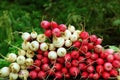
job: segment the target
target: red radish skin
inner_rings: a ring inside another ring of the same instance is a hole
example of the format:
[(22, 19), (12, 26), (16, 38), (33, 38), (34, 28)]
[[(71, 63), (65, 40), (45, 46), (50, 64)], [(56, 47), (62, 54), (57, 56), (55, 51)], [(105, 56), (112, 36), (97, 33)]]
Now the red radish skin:
[(37, 77), (37, 72), (35, 71), (30, 71), (29, 75), (31, 79), (36, 79)]
[(71, 74), (67, 73), (63, 76), (67, 79), (70, 79), (70, 75)]
[(41, 70), (40, 67), (35, 67), (35, 71), (38, 72)]
[(100, 56), (102, 59), (106, 59), (109, 54), (109, 53), (104, 52), (100, 54)]
[(114, 58), (115, 57), (111, 54), (107, 56), (107, 61), (109, 62), (113, 62)]
[(116, 60), (115, 59), (112, 63), (113, 67), (116, 68), (120, 68), (120, 61)]
[(41, 60), (43, 57), (43, 55), (41, 54), (37, 54), (37, 59)]
[(94, 47), (94, 51), (97, 53), (101, 53), (103, 51), (103, 47), (101, 45), (97, 45)]
[(53, 76), (55, 74), (54, 69), (51, 69), (47, 71), (48, 75)]
[(72, 66), (71, 63), (72, 62), (66, 62), (65, 65), (66, 68), (70, 68)]
[(41, 61), (37, 59), (38, 60), (35, 60), (34, 64), (39, 67), (41, 65)]
[(92, 53), (91, 58), (91, 59), (95, 60), (98, 59), (98, 54), (94, 53)]
[(66, 25), (62, 24), (61, 24), (57, 27), (61, 30), (60, 31), (64, 32), (66, 29), (67, 28)]
[(95, 45), (100, 45), (102, 43), (102, 39), (101, 38), (97, 38), (96, 43), (95, 41)]
[(120, 54), (118, 53), (114, 53), (114, 57), (115, 59), (120, 61)]
[(93, 59), (89, 58), (86, 60), (86, 62), (89, 66), (90, 65), (94, 64), (95, 62)]
[(79, 56), (79, 52), (74, 50), (74, 51), (71, 52), (71, 58), (73, 59), (77, 59)]
[(37, 52), (38, 54), (42, 54), (44, 52), (42, 50), (38, 49)]
[(58, 63), (64, 64), (65, 62), (65, 61), (64, 57), (58, 57), (57, 60)]
[(77, 77), (77, 76), (79, 73), (79, 69), (76, 67), (71, 67), (69, 70), (71, 76)]
[(84, 63), (79, 63), (79, 69), (83, 71), (87, 70), (87, 65)]
[(46, 75), (47, 76), (46, 72), (42, 71), (41, 70), (38, 74), (38, 78), (41, 79), (45, 79)]
[(40, 26), (44, 29), (49, 29), (50, 27), (50, 22), (49, 22), (45, 20), (43, 20), (40, 25), (42, 25)]
[(44, 33), (46, 37), (51, 37), (52, 35), (52, 31), (49, 29), (44, 32)]
[(62, 68), (63, 67), (62, 64), (58, 63), (55, 63), (54, 68), (55, 70), (60, 71)]
[(55, 76), (54, 80), (58, 79), (62, 79), (62, 74), (59, 70), (59, 72), (55, 72)]
[(61, 70), (63, 74), (67, 74), (68, 73), (68, 69), (65, 67), (63, 68), (61, 69), (63, 70)]
[(81, 78), (87, 79), (89, 74), (87, 73), (89, 72), (82, 72), (81, 74)]
[(88, 43), (87, 47), (88, 45), (88, 50), (90, 50), (94, 49), (94, 44), (92, 43)]
[(97, 65), (96, 68), (96, 72), (100, 74), (104, 71), (104, 67), (101, 65)]
[(48, 71), (50, 68), (49, 64), (46, 64), (46, 63), (42, 65), (41, 68), (43, 71)]
[(61, 35), (61, 33), (59, 29), (58, 28), (54, 28), (52, 31), (52, 34), (57, 37), (60, 37)]
[(74, 47), (79, 48), (81, 44), (81, 42), (77, 40), (77, 42), (76, 40), (73, 44)]
[(118, 75), (118, 71), (114, 69), (113, 68), (110, 72), (110, 75), (113, 77), (117, 77)]
[(81, 46), (79, 51), (83, 53), (84, 55), (87, 51), (88, 53), (88, 47), (86, 45), (82, 45), (84, 46)]
[(48, 53), (50, 52), (46, 51), (43, 53), (44, 57), (48, 57)]
[(49, 59), (47, 57), (43, 57), (44, 58), (40, 61), (44, 64), (47, 63), (49, 63)]
[(79, 63), (79, 61), (77, 60), (72, 60), (71, 64), (73, 65), (71, 66), (77, 67)]
[(53, 21), (51, 21), (50, 25), (51, 23), (51, 28), (54, 29), (54, 28), (58, 28), (58, 26), (57, 22)]
[(96, 42), (97, 38), (97, 36), (95, 35), (91, 35), (89, 36), (90, 42)]
[(80, 62), (84, 62), (85, 60), (85, 58), (83, 56), (79, 56), (78, 61)]
[(104, 60), (102, 58), (98, 58), (96, 61), (97, 64), (100, 65), (104, 64)]
[(103, 78), (107, 80), (108, 79), (110, 78), (110, 74), (107, 72), (103, 72), (102, 75)]
[(85, 55), (86, 58), (90, 58), (91, 56), (91, 52), (87, 52)]
[(87, 69), (88, 72), (90, 73), (94, 72), (94, 67), (92, 66), (88, 66)]
[(106, 49), (104, 52), (111, 54), (115, 53), (114, 52), (114, 50), (112, 49)]
[(94, 80), (98, 80), (100, 77), (101, 76), (97, 73), (96, 72), (93, 76), (93, 78)]
[(69, 61), (71, 61), (71, 57), (70, 53), (67, 53), (64, 58), (66, 62)]
[(89, 33), (85, 31), (82, 31), (79, 36), (81, 37), (79, 38), (86, 39), (89, 37)]
[(111, 63), (107, 62), (104, 64), (104, 68), (107, 72), (108, 71), (112, 70), (113, 67)]
[(81, 46), (82, 45), (83, 46), (84, 45), (88, 45), (88, 39), (83, 39), (82, 42)]
[(91, 72), (88, 76), (88, 78), (92, 79), (94, 74), (92, 73)]

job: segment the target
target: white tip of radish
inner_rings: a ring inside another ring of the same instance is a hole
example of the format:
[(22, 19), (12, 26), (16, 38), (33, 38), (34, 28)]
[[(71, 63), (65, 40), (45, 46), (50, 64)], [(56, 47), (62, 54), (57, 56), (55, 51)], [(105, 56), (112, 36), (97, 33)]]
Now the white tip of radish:
[(37, 37), (37, 41), (40, 42), (45, 42), (46, 38), (45, 34), (39, 34)]
[(32, 65), (33, 65), (33, 59), (31, 58), (27, 58), (25, 62), (26, 66), (28, 67)]
[(29, 76), (29, 72), (26, 70), (20, 70), (19, 74), (19, 78), (23, 80), (27, 80), (28, 76)]
[(20, 65), (17, 63), (11, 63), (9, 67), (10, 67), (11, 72), (15, 73), (19, 72), (20, 68)]
[(68, 47), (70, 47), (72, 45), (72, 41), (70, 40), (66, 40), (65, 42), (65, 46)]
[(29, 50), (30, 48), (30, 44), (31, 46), (30, 42), (24, 41), (22, 44), (22, 49), (25, 50)]
[(32, 33), (30, 34), (33, 39), (37, 38), (37, 32), (33, 31), (34, 32), (30, 32)]
[(48, 50), (48, 46), (47, 43), (43, 42), (45, 43), (41, 43), (40, 45), (40, 49), (43, 51), (47, 51)]
[(9, 80), (17, 80), (18, 78), (18, 73), (10, 73), (9, 78)]
[(50, 51), (48, 54), (48, 58), (52, 60), (58, 59), (57, 58), (57, 53), (54, 51)]
[(73, 35), (77, 35), (79, 38), (79, 34), (82, 32), (79, 30), (75, 30), (77, 31), (74, 31)]
[(67, 29), (64, 33), (64, 37), (65, 39), (69, 39), (71, 35), (71, 32), (68, 30)]
[(73, 25), (69, 25), (68, 28), (68, 29), (70, 32), (74, 32), (75, 31), (75, 27)]
[(10, 74), (10, 70), (9, 67), (4, 67), (0, 69), (0, 77), (6, 77)]
[(58, 38), (53, 38), (53, 43), (55, 47), (62, 47), (64, 44), (64, 40), (65, 42), (64, 38), (60, 37)]
[(29, 50), (27, 50), (26, 55), (26, 57), (31, 58), (33, 58), (35, 54), (33, 51)]
[(32, 41), (30, 47), (31, 50), (33, 51), (37, 51), (39, 47), (39, 42), (35, 41)]
[(23, 40), (26, 41), (30, 39), (31, 37), (29, 33), (28, 32), (24, 32), (21, 37), (22, 37)]
[(18, 56), (16, 62), (17, 60), (17, 63), (21, 65), (25, 63), (25, 57), (23, 56)]
[(7, 60), (11, 62), (15, 62), (16, 58), (17, 60), (17, 55), (15, 53), (11, 53), (7, 55)]
[(54, 44), (50, 44), (48, 45), (49, 49), (49, 50), (54, 51), (55, 49), (55, 48)]
[(57, 55), (60, 57), (66, 56), (65, 55), (67, 52), (65, 48), (61, 47), (62, 48), (58, 48), (57, 51)]
[(21, 49), (18, 51), (18, 55), (25, 56), (26, 52), (25, 50)]
[(71, 35), (70, 38), (71, 41), (73, 42), (77, 40), (78, 38), (78, 36), (76, 35)]

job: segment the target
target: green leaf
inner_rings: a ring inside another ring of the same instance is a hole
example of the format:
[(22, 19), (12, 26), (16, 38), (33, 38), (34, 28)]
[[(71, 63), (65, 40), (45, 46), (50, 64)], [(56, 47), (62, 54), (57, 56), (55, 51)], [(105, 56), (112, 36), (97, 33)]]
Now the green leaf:
[(0, 59), (0, 68), (7, 66), (11, 65), (9, 64), (11, 63), (3, 59)]
[(120, 49), (118, 47), (114, 46), (109, 46), (109, 48), (114, 50), (115, 51), (119, 51)]

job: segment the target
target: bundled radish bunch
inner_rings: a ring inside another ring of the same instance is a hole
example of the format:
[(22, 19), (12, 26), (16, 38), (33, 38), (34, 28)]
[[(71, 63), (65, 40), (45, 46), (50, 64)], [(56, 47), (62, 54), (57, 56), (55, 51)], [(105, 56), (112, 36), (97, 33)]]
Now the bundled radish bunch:
[(67, 79), (69, 80), (70, 78), (75, 79), (87, 79), (94, 80), (103, 79), (105, 80), (110, 79), (114, 79), (118, 78), (118, 80), (120, 80), (119, 72), (120, 64), (120, 53), (115, 51), (111, 49), (104, 49), (101, 44), (102, 43), (102, 39), (97, 37), (96, 35), (91, 35), (87, 32), (83, 30), (76, 30), (74, 26), (69, 24), (68, 28), (65, 24), (59, 24), (54, 21), (48, 22), (50, 21), (43, 20), (40, 24), (40, 26), (44, 29), (44, 33), (42, 34), (38, 34), (38, 33), (34, 31), (30, 33), (26, 32), (22, 33), (22, 37), (23, 41), (22, 45), (22, 49), (18, 48), (18, 55), (17, 55), (13, 53), (9, 54), (8, 57), (3, 57), (7, 60), (11, 62), (10, 66), (8, 67), (3, 67), (0, 71), (0, 77), (8, 77), (9, 75), (10, 80), (22, 79), (23, 80), (31, 79), (46, 80), (50, 78), (55, 79), (53, 80), (59, 79), (57, 80)]

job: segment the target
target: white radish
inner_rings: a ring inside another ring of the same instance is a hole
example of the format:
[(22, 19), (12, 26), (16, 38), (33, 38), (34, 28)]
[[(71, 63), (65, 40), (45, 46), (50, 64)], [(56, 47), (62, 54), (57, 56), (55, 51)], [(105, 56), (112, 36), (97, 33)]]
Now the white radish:
[(15, 73), (19, 72), (20, 68), (20, 65), (17, 63), (11, 63), (9, 67), (10, 67), (11, 72)]
[(57, 58), (57, 53), (54, 51), (50, 51), (48, 54), (48, 58), (52, 60), (58, 59)]
[(33, 51), (37, 51), (39, 47), (39, 42), (37, 41), (32, 41), (30, 47), (31, 50)]
[(66, 47), (70, 47), (72, 45), (72, 41), (68, 39), (69, 40), (65, 40), (65, 45)]
[(10, 74), (10, 70), (9, 67), (4, 67), (0, 69), (0, 77), (6, 77)]
[(21, 36), (24, 41), (26, 41), (30, 40), (31, 37), (29, 33), (27, 32), (22, 33), (22, 36)]
[(18, 78), (18, 73), (10, 73), (9, 78), (9, 80), (17, 80)]
[(82, 32), (79, 30), (75, 30), (77, 31), (74, 31), (73, 35), (77, 35), (79, 38), (79, 34)]
[(35, 54), (33, 51), (29, 50), (27, 50), (26, 55), (26, 57), (31, 58), (33, 58)]
[(58, 38), (53, 38), (53, 43), (55, 47), (62, 47), (63, 46), (65, 41), (64, 38), (60, 37)]
[(37, 37), (37, 32), (33, 31), (34, 32), (30, 32), (32, 33), (30, 34), (32, 39), (38, 38)]
[(26, 66), (28, 67), (34, 64), (32, 63), (34, 62), (32, 58), (27, 58), (25, 62)]
[(25, 70), (23, 69), (27, 69), (27, 67), (25, 63), (21, 65), (20, 64), (20, 69)]
[(77, 40), (78, 40), (78, 36), (74, 34), (75, 35), (71, 35), (70, 38), (70, 40), (73, 42)]
[(25, 63), (25, 57), (23, 56), (18, 56), (16, 62), (17, 60), (17, 63), (21, 65)]
[(70, 32), (74, 32), (75, 31), (75, 27), (73, 25), (69, 25), (68, 28), (68, 29)]
[(64, 33), (64, 39), (69, 39), (71, 35), (71, 32), (68, 30), (67, 29)]
[(54, 51), (55, 49), (55, 48), (54, 44), (50, 43), (52, 44), (48, 44), (49, 50)]
[(23, 80), (27, 80), (28, 76), (29, 78), (29, 74), (28, 70), (20, 70), (19, 74), (19, 78)]
[(60, 57), (64, 57), (67, 52), (65, 48), (61, 47), (57, 49), (57, 55)]
[(43, 51), (47, 51), (48, 49), (48, 47), (47, 43), (44, 42), (40, 44), (40, 49)]
[(25, 56), (26, 52), (25, 50), (21, 49), (18, 50), (18, 55)]
[(30, 48), (30, 44), (31, 46), (30, 42), (24, 41), (22, 44), (22, 49), (25, 50), (29, 50)]
[(37, 37), (37, 41), (40, 42), (45, 42), (46, 38), (45, 34), (39, 34)]
[(7, 55), (7, 60), (11, 62), (15, 62), (16, 58), (17, 60), (17, 55), (15, 53), (11, 53)]

